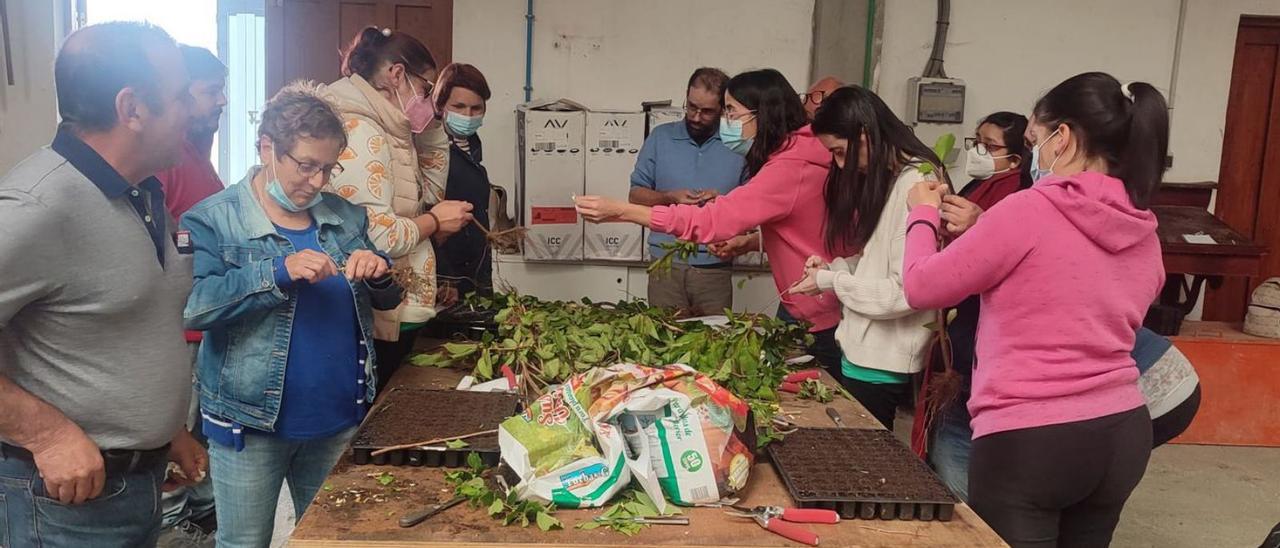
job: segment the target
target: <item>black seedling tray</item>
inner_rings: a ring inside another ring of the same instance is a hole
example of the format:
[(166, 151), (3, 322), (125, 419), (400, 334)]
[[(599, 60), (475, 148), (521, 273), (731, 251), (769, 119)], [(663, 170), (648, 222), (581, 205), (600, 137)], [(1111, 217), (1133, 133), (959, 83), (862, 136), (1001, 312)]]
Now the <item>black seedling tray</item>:
[(951, 521), (957, 500), (931, 469), (888, 431), (841, 428), (801, 428), (768, 446), (768, 453), (795, 502), (802, 507), (834, 509), (845, 519)]
[(513, 394), (424, 389), (395, 388), (381, 399), (360, 427), (353, 441), (353, 460), (355, 464), (399, 465), (441, 467), (464, 467), (469, 454), (477, 453), (487, 466), (497, 466), (500, 457), (497, 433), (465, 439), (468, 445), (457, 449), (446, 449), (444, 443), (438, 444), (442, 449), (404, 449), (373, 456), (371, 452), (387, 447), (496, 429), (501, 422), (518, 412), (518, 396)]

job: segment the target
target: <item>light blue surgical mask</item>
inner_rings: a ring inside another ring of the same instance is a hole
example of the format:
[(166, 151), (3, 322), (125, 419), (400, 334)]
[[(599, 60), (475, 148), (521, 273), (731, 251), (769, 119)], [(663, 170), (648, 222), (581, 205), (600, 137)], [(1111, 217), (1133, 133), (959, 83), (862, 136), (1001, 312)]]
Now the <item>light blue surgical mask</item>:
[(287, 211), (296, 213), (307, 210), (319, 204), (323, 198), (322, 193), (317, 192), (311, 201), (302, 206), (296, 205), (287, 195), (278, 179), (274, 151), (270, 154), (272, 175), (266, 186), (267, 194), (281, 207)]
[(478, 129), (482, 126), (484, 117), (483, 115), (473, 116), (467, 116), (451, 111), (446, 111), (445, 122), (447, 129), (454, 135), (462, 137), (469, 137), (475, 134)]
[(725, 117), (721, 117), (719, 128), (719, 136), (724, 145), (737, 154), (745, 156), (752, 146), (753, 138), (746, 138), (742, 137), (744, 121), (740, 119), (736, 120), (731, 120)]
[(1055, 129), (1055, 131), (1035, 145), (1032, 149), (1030, 172), (1033, 184), (1037, 182), (1044, 177), (1052, 174), (1052, 170), (1058, 159), (1057, 157), (1048, 168), (1041, 169), (1040, 164), (1040, 151), (1043, 145), (1055, 136), (1059, 134), (1059, 130)]

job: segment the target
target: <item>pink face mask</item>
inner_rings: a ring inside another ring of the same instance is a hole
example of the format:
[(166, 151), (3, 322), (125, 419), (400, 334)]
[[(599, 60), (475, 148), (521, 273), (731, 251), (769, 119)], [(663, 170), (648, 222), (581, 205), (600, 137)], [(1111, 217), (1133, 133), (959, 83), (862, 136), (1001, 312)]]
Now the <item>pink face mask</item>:
[(412, 133), (417, 134), (422, 133), (434, 118), (436, 113), (434, 102), (416, 93), (412, 80), (408, 81), (412, 92), (412, 96), (407, 103), (402, 100), (397, 89), (396, 96), (398, 101), (409, 122)]

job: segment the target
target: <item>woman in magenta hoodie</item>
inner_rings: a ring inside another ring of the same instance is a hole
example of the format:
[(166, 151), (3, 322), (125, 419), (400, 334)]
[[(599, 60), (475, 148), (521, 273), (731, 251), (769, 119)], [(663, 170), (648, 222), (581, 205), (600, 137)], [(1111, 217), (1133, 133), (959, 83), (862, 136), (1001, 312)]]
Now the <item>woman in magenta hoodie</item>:
[(943, 187), (923, 182), (910, 193), (904, 280), (906, 297), (913, 308), (947, 308), (976, 293), (981, 300), (970, 410), (974, 435), (969, 476), (970, 504), (1012, 546), (1108, 546), (1125, 501), (1143, 476), (1151, 448), (1151, 420), (1136, 382), (1139, 374), (1131, 355), (1138, 327), (1165, 279), (1154, 214), (1146, 207), (1162, 176), (1168, 139), (1168, 117), (1164, 98), (1148, 83), (1123, 84), (1105, 73), (1084, 73), (1060, 83), (1037, 102), (1025, 137), (1032, 146), (1033, 188), (1011, 195), (982, 215), (978, 223), (940, 252), (936, 246)]
[[(822, 194), (833, 156), (811, 131), (799, 95), (781, 73), (770, 68), (742, 73), (729, 80), (725, 93), (725, 110), (720, 123), (720, 139), (732, 150), (745, 155), (748, 182), (702, 206), (682, 205), (647, 207), (592, 195), (577, 198), (578, 211), (590, 222), (624, 221), (640, 224), (683, 240), (707, 244), (725, 241), (759, 226), (777, 290), (781, 294), (804, 277), (806, 257), (819, 256), (825, 261), (855, 255), (857, 250), (841, 244), (830, 250), (824, 244), (823, 223), (827, 213)], [(841, 318), (841, 304), (832, 296), (783, 295), (781, 311), (810, 324), (816, 341), (810, 352), (838, 379), (841, 355), (833, 334)]]

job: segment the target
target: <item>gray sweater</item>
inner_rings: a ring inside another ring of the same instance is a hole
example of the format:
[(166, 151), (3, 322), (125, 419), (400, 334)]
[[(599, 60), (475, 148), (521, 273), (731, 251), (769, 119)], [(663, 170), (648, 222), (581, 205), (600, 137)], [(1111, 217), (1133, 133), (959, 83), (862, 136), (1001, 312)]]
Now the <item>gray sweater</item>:
[[(178, 254), (170, 237), (165, 239), (165, 264), (162, 269), (145, 225), (125, 197), (111, 199), (59, 154), (46, 147), (29, 157), (0, 180), (0, 374), (55, 407), (83, 429), (103, 449), (152, 449), (166, 444), (183, 424), (191, 391), (191, 365), (181, 328), (183, 307), (191, 287), (191, 256)], [(169, 232), (177, 225), (170, 220)]]

